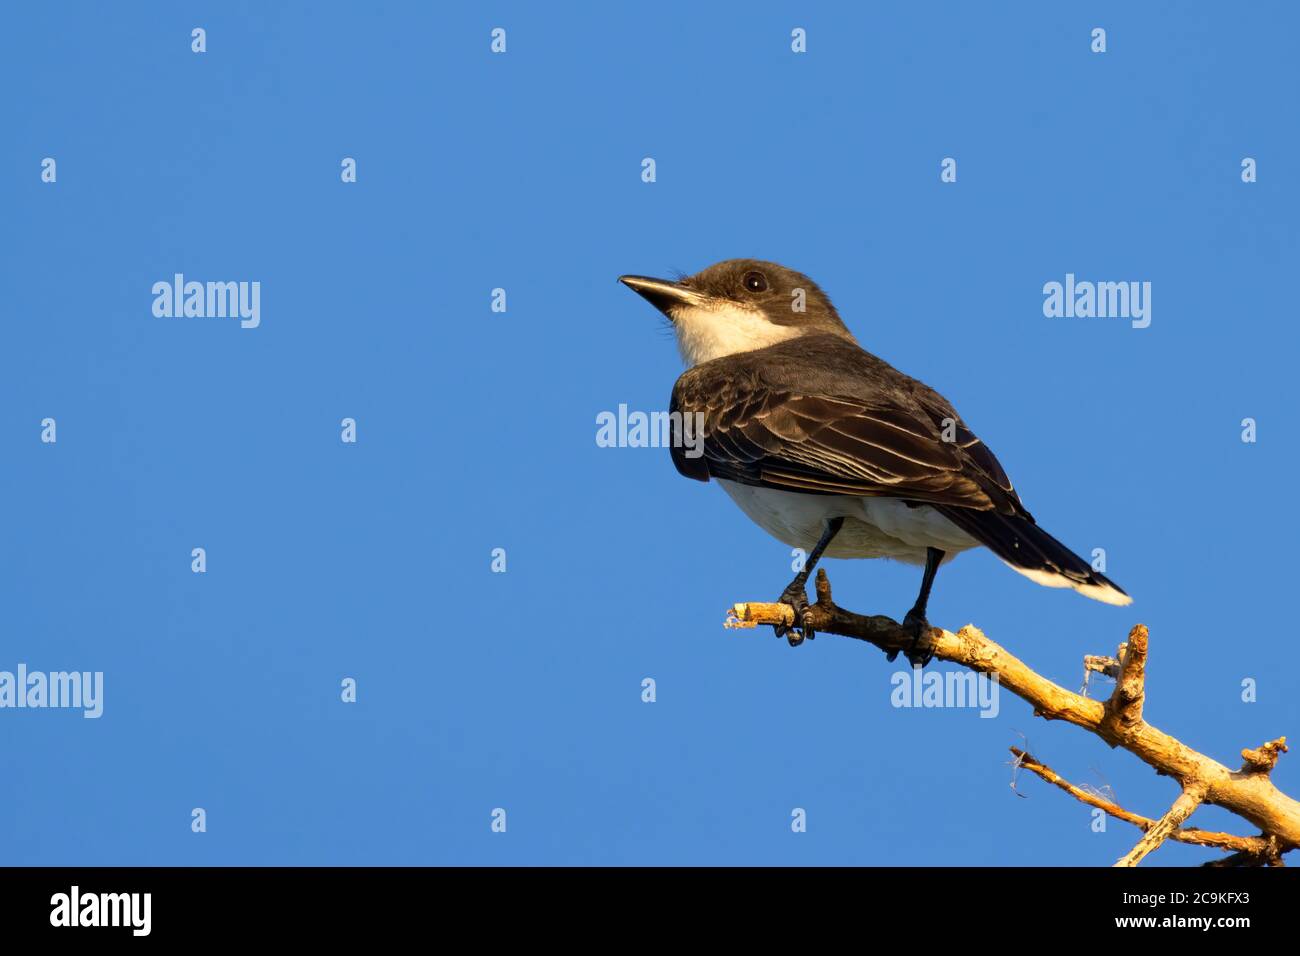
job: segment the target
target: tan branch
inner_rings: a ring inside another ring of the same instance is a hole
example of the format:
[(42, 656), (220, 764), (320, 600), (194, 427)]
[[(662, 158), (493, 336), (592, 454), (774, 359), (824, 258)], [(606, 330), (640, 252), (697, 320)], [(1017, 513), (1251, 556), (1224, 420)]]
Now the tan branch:
[[(1145, 832), (1156, 825), (1157, 821), (1129, 811), (1114, 803), (1069, 782), (1028, 753), (1016, 747), (1010, 747), (1011, 752), (1017, 757), (1017, 766), (1035, 774), (1086, 804), (1102, 810), (1111, 816), (1136, 826)], [(1276, 852), (1276, 843), (1264, 837), (1244, 836), (1195, 828), (1180, 828), (1169, 834), (1170, 838), (1182, 843), (1228, 850), (1259, 860), (1267, 859)]]
[(1267, 845), (1261, 852), (1241, 851), (1232, 854), (1226, 857), (1204, 863), (1203, 867), (1233, 867), (1258, 866), (1265, 865), (1275, 867), (1281, 867), (1286, 866), (1281, 855), (1284, 851), (1279, 845), (1275, 837), (1271, 837), (1266, 840)]
[[(921, 637), (917, 648), (936, 657), (996, 677), (1000, 685), (1028, 702), (1037, 716), (1069, 722), (1133, 754), (1158, 772), (1177, 781), (1186, 793), (1201, 795), (1197, 801), (1222, 807), (1257, 826), (1266, 837), (1275, 837), (1282, 853), (1300, 845), (1300, 803), (1273, 786), (1268, 773), (1285, 747), (1284, 738), (1242, 755), (1246, 762), (1241, 771), (1234, 771), (1149, 724), (1142, 715), (1147, 629), (1135, 628), (1129, 642), (1140, 636), (1141, 650), (1125, 649), (1114, 695), (1105, 703), (1072, 692), (1046, 679), (970, 624), (955, 633), (935, 627)], [(808, 609), (805, 622), (816, 632), (835, 634), (868, 642), (886, 652), (911, 650), (913, 635), (889, 617), (859, 615), (834, 605), (824, 569), (816, 577), (817, 603)], [(762, 624), (795, 624), (794, 610), (785, 604), (751, 603), (734, 605), (729, 614), (729, 626), (752, 627)], [(1175, 810), (1188, 803), (1181, 796)]]
[(1181, 827), (1183, 823), (1202, 802), (1204, 795), (1203, 789), (1197, 785), (1184, 789), (1171, 807), (1160, 820), (1147, 830), (1136, 846), (1113, 865), (1117, 867), (1135, 867), (1143, 858), (1156, 849), (1170, 836)]

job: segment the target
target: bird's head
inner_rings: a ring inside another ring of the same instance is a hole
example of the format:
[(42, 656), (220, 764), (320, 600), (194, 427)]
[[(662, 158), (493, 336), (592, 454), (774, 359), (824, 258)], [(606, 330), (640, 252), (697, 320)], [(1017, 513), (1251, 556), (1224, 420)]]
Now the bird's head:
[(775, 263), (751, 259), (736, 259), (720, 262), (699, 272), (675, 281), (626, 274), (619, 280), (659, 309), (672, 323), (684, 361), (691, 366), (736, 353), (751, 351), (804, 335), (830, 333), (854, 340), (827, 296), (809, 277)]

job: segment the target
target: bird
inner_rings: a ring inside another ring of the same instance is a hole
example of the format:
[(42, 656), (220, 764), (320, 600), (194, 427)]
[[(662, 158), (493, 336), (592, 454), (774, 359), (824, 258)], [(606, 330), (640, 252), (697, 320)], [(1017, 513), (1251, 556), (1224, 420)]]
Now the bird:
[[(676, 429), (670, 455), (680, 475), (703, 482), (714, 480), (748, 517), (776, 539), (808, 553), (804, 565), (778, 599), (795, 609), (795, 625), (774, 628), (793, 645), (815, 634), (808, 624), (807, 579), (821, 558), (891, 559), (924, 567), (919, 592), (901, 625), (914, 636), (908, 660), (923, 667), (930, 657), (917, 644), (928, 629), (927, 606), (938, 568), (961, 552), (983, 545), (1014, 570), (1042, 586), (1071, 589), (1106, 604), (1131, 604), (1130, 595), (1038, 525), (995, 456), (940, 393), (863, 349), (823, 290), (808, 276), (770, 261), (732, 258), (675, 280), (625, 274), (618, 279), (669, 319), (686, 369), (673, 386), (668, 414)], [(688, 450), (681, 438), (681, 423), (689, 419), (703, 426)]]

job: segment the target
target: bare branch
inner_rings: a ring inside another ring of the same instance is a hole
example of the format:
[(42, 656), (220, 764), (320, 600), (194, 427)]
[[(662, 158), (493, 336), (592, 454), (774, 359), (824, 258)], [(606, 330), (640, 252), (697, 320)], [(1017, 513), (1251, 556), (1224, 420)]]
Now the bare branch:
[(1175, 801), (1168, 812), (1146, 832), (1136, 846), (1113, 865), (1117, 867), (1134, 867), (1151, 852), (1159, 847), (1172, 833), (1181, 828), (1182, 824), (1194, 811), (1201, 804), (1204, 794), (1200, 787), (1191, 787), (1184, 790)]
[[(1129, 752), (1159, 772), (1178, 782), (1184, 792), (1169, 813), (1145, 833), (1143, 856), (1160, 843), (1145, 840), (1155, 828), (1169, 819), (1163, 839), (1181, 826), (1180, 811), (1190, 812), (1201, 802), (1222, 807), (1258, 827), (1265, 838), (1275, 838), (1279, 855), (1300, 845), (1300, 803), (1274, 787), (1268, 772), (1285, 749), (1285, 737), (1243, 755), (1246, 765), (1236, 772), (1149, 724), (1143, 715), (1147, 628), (1133, 628), (1129, 644), (1141, 644), (1140, 649), (1126, 648), (1121, 660), (1115, 693), (1104, 703), (1069, 691), (1041, 676), (970, 624), (955, 633), (935, 627), (921, 636), (917, 649), (936, 657), (996, 677), (1000, 685), (1030, 703), (1036, 716), (1069, 722)], [(817, 633), (840, 635), (868, 642), (886, 652), (910, 650), (914, 636), (889, 617), (859, 615), (835, 606), (824, 570), (817, 571), (817, 602), (806, 611), (806, 623)], [(751, 603), (734, 605), (729, 615), (729, 626), (752, 627), (761, 624), (795, 624), (794, 610), (785, 604)]]
[[(1018, 757), (1018, 766), (1034, 773), (1088, 805), (1101, 809), (1111, 816), (1137, 826), (1145, 832), (1156, 825), (1157, 821), (1129, 811), (1060, 777), (1057, 773), (1020, 748), (1010, 747), (1011, 752)], [(1252, 858), (1266, 857), (1276, 851), (1276, 842), (1263, 837), (1245, 836), (1193, 828), (1180, 828), (1169, 834), (1170, 838), (1182, 843), (1230, 850)]]
[(1278, 845), (1276, 838), (1270, 838), (1266, 840), (1267, 845), (1261, 852), (1240, 851), (1223, 858), (1206, 862), (1202, 866), (1211, 868), (1220, 867), (1232, 867), (1261, 866), (1284, 867), (1285, 865), (1281, 855), (1283, 851)]

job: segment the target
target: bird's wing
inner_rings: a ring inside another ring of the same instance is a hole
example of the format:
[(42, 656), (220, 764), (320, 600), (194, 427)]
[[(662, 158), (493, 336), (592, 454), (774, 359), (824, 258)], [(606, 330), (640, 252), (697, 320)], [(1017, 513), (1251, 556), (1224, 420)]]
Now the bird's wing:
[(932, 504), (1027, 516), (1001, 465), (940, 395), (876, 360), (862, 370), (864, 378), (879, 379), (883, 368), (890, 377), (852, 389), (854, 394), (825, 394), (822, 388), (801, 390), (787, 360), (779, 374), (771, 374), (770, 359), (723, 365), (724, 360), (706, 363), (683, 374), (674, 388), (670, 410), (682, 415), (688, 429), (697, 421), (702, 427), (702, 441), (673, 443), (672, 456), (679, 472), (702, 481), (714, 477), (778, 489), (816, 493), (891, 497)]

